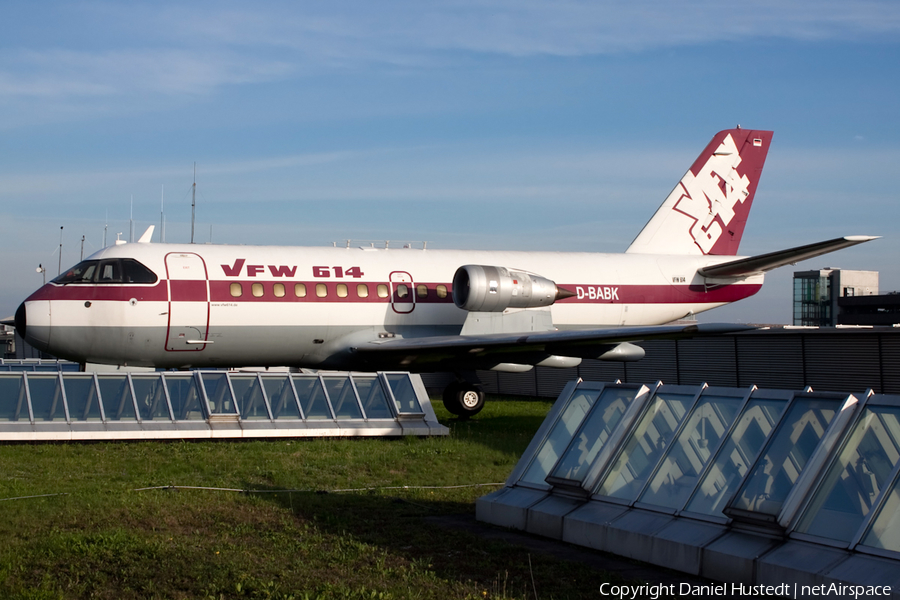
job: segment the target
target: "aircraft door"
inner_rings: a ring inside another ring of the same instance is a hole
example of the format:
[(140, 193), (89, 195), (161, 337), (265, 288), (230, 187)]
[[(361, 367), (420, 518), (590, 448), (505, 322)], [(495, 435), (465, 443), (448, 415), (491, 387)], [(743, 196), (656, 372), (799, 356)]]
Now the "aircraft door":
[(166, 256), (166, 266), (169, 297), (168, 328), (165, 349), (169, 351), (203, 351), (208, 342), (209, 314), (209, 291), (207, 271), (203, 259), (195, 253), (171, 253)]
[(397, 313), (402, 314), (407, 314), (412, 312), (415, 307), (415, 289), (412, 276), (408, 272), (395, 271), (390, 274), (391, 294), (391, 301), (393, 310)]

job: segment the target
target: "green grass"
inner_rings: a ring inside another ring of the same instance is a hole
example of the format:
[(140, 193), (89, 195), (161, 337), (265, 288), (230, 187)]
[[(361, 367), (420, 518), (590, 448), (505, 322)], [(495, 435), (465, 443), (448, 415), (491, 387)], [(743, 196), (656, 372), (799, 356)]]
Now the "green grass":
[[(417, 489), (411, 486), (451, 486), (504, 481), (550, 408), (547, 401), (494, 401), (473, 421), (455, 421), (438, 405), (438, 417), (452, 430), (449, 438), (325, 439), (254, 441), (23, 444), (0, 446), (0, 499), (49, 494), (60, 495), (0, 501), (0, 598), (40, 599), (75, 598), (127, 599), (132, 598), (272, 599), (533, 598), (535, 586), (541, 599), (593, 597), (608, 576), (581, 565), (529, 554), (526, 550), (432, 524), (426, 517), (474, 512), (474, 499), (496, 488)], [(135, 490), (155, 486), (191, 486), (258, 490), (253, 493), (184, 489)], [(335, 489), (378, 488), (361, 492), (333, 493)]]

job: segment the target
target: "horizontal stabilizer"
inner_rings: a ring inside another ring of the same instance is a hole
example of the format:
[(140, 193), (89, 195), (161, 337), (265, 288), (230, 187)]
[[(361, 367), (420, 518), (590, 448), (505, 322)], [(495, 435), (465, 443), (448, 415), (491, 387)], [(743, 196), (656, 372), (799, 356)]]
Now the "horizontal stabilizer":
[(776, 268), (811, 258), (876, 239), (881, 236), (846, 236), (830, 240), (746, 258), (735, 260), (698, 269), (698, 273), (703, 277), (714, 278), (738, 278), (761, 274)]

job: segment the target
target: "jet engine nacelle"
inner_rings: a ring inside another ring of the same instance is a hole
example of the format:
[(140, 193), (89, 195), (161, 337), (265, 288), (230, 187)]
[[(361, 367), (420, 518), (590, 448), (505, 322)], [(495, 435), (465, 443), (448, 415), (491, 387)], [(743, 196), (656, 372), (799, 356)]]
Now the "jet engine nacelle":
[(556, 300), (574, 295), (569, 291), (560, 289), (553, 281), (537, 275), (496, 266), (466, 265), (457, 269), (453, 278), (452, 295), (456, 306), (467, 311), (492, 312), (499, 312), (509, 308), (534, 308), (552, 305)]

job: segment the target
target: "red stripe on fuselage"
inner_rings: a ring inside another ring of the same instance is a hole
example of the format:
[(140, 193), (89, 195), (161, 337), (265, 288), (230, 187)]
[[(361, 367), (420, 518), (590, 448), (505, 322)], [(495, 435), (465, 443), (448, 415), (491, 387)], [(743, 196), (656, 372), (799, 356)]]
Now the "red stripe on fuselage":
[(734, 302), (753, 295), (761, 289), (762, 284), (737, 284), (713, 286), (695, 285), (574, 285), (560, 285), (560, 287), (575, 293), (575, 296), (557, 301), (557, 303), (574, 304), (661, 304)]
[[(397, 283), (391, 284), (387, 282), (348, 282), (298, 281), (294, 280), (278, 281), (263, 281), (242, 280), (238, 281), (210, 281), (210, 296), (212, 302), (345, 302), (368, 303), (391, 303), (390, 294), (391, 286), (398, 287)], [(419, 303), (453, 303), (449, 284), (425, 283), (408, 284), (410, 296), (403, 301)], [(447, 290), (444, 297), (439, 297), (436, 287), (443, 284)], [(378, 286), (385, 286), (389, 296), (378, 296)], [(298, 284), (304, 286), (303, 295), (298, 297), (295, 288)], [(345, 295), (338, 296), (338, 285), (346, 285)], [(367, 296), (360, 296), (359, 285), (366, 285)], [(232, 285), (240, 285), (240, 295), (234, 295)], [(325, 286), (325, 294), (319, 297), (317, 286)], [(256, 295), (253, 285), (262, 287), (261, 295)], [(427, 293), (419, 296), (420, 286), (425, 286)], [(284, 286), (278, 290), (281, 296), (275, 295), (275, 285)]]
[[(287, 280), (283, 282), (267, 281), (213, 281), (209, 282), (210, 302), (250, 302), (254, 303), (319, 302), (391, 303), (391, 297), (378, 297), (377, 285), (391, 286), (388, 282), (369, 282), (347, 283), (347, 296), (339, 297), (337, 291), (338, 282), (305, 281)], [(561, 288), (574, 292), (576, 296), (559, 300), (556, 304), (660, 304), (733, 302), (753, 295), (761, 289), (762, 284), (738, 284), (715, 286), (691, 285), (605, 285), (561, 284)], [(120, 285), (95, 285), (73, 284), (62, 286), (47, 284), (31, 295), (27, 300), (128, 301), (133, 298), (142, 301), (168, 301), (167, 281), (163, 280), (152, 286)], [(187, 296), (174, 296), (179, 300), (206, 301), (205, 281), (184, 281), (172, 280), (173, 289), (185, 288)], [(451, 304), (450, 284), (442, 284), (449, 290), (445, 297), (438, 297), (435, 283), (424, 283), (428, 291), (426, 296), (418, 296), (414, 285), (411, 290), (415, 303), (428, 303)], [(294, 284), (305, 284), (306, 296), (298, 297), (295, 293)], [(368, 288), (368, 297), (359, 297), (357, 283), (364, 283)], [(275, 296), (274, 284), (284, 283), (284, 296)], [(235, 283), (241, 284), (241, 296), (232, 296), (231, 286)], [(262, 296), (254, 296), (252, 287), (254, 283), (263, 285)], [(317, 296), (316, 284), (326, 285), (325, 296)]]
[(169, 280), (171, 299), (173, 301), (199, 301), (203, 302), (207, 301), (207, 280)]

